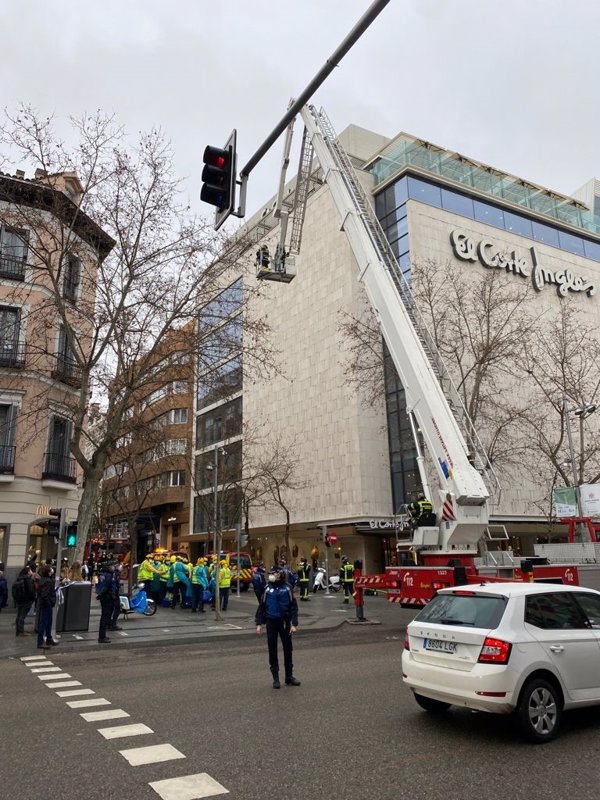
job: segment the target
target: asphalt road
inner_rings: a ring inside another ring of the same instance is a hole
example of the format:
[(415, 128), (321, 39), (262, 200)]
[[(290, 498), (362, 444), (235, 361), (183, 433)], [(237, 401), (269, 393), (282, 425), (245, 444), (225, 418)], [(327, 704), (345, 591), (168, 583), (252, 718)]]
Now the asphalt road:
[[(418, 709), (400, 677), (402, 631), (391, 626), (369, 627), (343, 626), (336, 631), (297, 637), (294, 669), (303, 686), (272, 690), (264, 636), (186, 644), (180, 647), (136, 648), (48, 654), (51, 661), (70, 676), (60, 682), (78, 681), (82, 686), (54, 688), (41, 681), (32, 664), (13, 659), (0, 663), (1, 775), (0, 796), (32, 800), (87, 798), (91, 800), (178, 800), (216, 796), (217, 789), (235, 800), (334, 800), (518, 800), (597, 800), (599, 789), (600, 709), (566, 715), (562, 737), (545, 747), (522, 743), (510, 719), (456, 710), (438, 719)], [(134, 766), (119, 751), (168, 744), (184, 757)], [(163, 784), (159, 795), (149, 783), (199, 774), (195, 791), (169, 794)], [(153, 732), (105, 740), (98, 728), (143, 724)], [(80, 714), (121, 708), (130, 717), (88, 722)], [(86, 708), (69, 708), (67, 701), (106, 699), (108, 704)], [(87, 690), (94, 694), (59, 697), (56, 692)]]

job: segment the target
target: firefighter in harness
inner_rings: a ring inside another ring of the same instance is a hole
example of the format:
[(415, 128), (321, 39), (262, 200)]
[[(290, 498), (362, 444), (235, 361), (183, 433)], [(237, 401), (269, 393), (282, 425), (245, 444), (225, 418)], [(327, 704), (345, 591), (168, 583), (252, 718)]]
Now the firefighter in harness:
[(423, 492), (419, 492), (417, 496), (417, 500), (409, 505), (408, 508), (411, 515), (411, 523), (413, 530), (419, 527), (432, 527), (436, 525), (436, 515), (433, 511), (432, 503), (426, 498)]

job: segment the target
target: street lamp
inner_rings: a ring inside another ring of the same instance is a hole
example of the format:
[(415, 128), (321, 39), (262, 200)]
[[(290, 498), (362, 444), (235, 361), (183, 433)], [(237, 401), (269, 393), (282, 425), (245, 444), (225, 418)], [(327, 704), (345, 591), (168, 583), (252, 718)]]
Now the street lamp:
[[(569, 399), (565, 392), (563, 395), (563, 412), (569, 447), (571, 465), (576, 496), (578, 516), (580, 520), (579, 525), (579, 529), (580, 541), (583, 541), (583, 512), (581, 500), (581, 491), (580, 489), (584, 463), (583, 421), (598, 409), (598, 404), (582, 404), (575, 406), (569, 407), (568, 403)], [(580, 438), (580, 467), (578, 472), (576, 464), (571, 425), (570, 415), (571, 413), (579, 418)]]
[(213, 472), (213, 553), (215, 557), (215, 565), (214, 569), (215, 581), (215, 605), (216, 619), (221, 621), (220, 610), (219, 576), (220, 562), (220, 548), (218, 538), (218, 524), (219, 520), (218, 515), (218, 465), (219, 455), (226, 456), (226, 448), (215, 446), (214, 451), (214, 464), (207, 464), (206, 469)]

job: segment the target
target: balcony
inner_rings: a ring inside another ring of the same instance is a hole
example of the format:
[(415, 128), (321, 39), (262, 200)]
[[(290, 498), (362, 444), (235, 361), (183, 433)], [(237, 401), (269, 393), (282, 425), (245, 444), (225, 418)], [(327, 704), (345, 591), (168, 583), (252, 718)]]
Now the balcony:
[(26, 258), (22, 256), (16, 256), (4, 254), (0, 252), (0, 277), (20, 281), (24, 281), (26, 268)]
[(51, 452), (45, 453), (45, 462), (44, 469), (42, 473), (42, 481), (49, 481), (63, 483), (76, 484), (76, 460), (61, 453)]
[(0, 445), (0, 475), (10, 475), (14, 473), (15, 452), (16, 448), (15, 446), (5, 445)]
[(51, 374), (52, 378), (75, 388), (80, 388), (82, 383), (82, 372), (73, 359), (67, 356), (58, 354), (56, 358), (55, 366)]
[(0, 367), (13, 367), (22, 368), (25, 364), (25, 343), (15, 339), (0, 339)]

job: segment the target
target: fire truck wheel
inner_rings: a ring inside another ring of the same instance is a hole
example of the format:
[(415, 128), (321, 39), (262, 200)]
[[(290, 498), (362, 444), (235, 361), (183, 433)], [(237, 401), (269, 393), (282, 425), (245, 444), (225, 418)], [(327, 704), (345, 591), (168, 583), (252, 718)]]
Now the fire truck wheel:
[(517, 717), (525, 737), (530, 741), (536, 743), (544, 743), (552, 740), (558, 732), (562, 713), (562, 700), (559, 692), (550, 682), (541, 678), (532, 678), (524, 687), (521, 693), (517, 710)]
[(430, 698), (414, 693), (414, 697), (418, 705), (425, 710), (434, 714), (439, 714), (445, 712), (449, 709), (451, 704)]

